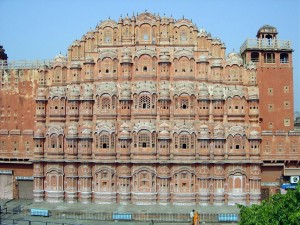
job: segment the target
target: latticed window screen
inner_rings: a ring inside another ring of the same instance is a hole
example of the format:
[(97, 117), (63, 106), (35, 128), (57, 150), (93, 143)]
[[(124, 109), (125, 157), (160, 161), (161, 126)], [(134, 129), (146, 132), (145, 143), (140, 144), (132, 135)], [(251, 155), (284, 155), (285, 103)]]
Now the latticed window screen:
[(188, 99), (181, 99), (180, 102), (180, 108), (183, 109), (187, 109), (189, 107), (189, 103)]
[(105, 43), (110, 43), (112, 38), (112, 34), (110, 30), (106, 30), (104, 34), (104, 39)]
[(180, 40), (183, 42), (187, 41), (187, 31), (185, 30), (181, 30), (180, 35)]
[(151, 104), (150, 103), (150, 98), (151, 97), (147, 96), (144, 95), (140, 97), (139, 102), (139, 108), (148, 109), (149, 109)]
[(110, 109), (110, 99), (108, 98), (103, 98), (102, 101), (101, 108), (104, 109)]
[(181, 149), (185, 149), (189, 148), (189, 136), (185, 134), (183, 135), (181, 135), (179, 141), (180, 147)]
[(200, 148), (204, 149), (202, 148), (208, 148), (209, 146), (209, 144), (207, 140), (201, 140), (200, 143)]
[(50, 136), (50, 148), (56, 148), (57, 146), (57, 135), (54, 134)]
[(150, 147), (150, 134), (146, 133), (143, 133), (139, 134), (139, 147)]
[(109, 148), (109, 139), (108, 135), (104, 134), (100, 136), (99, 142), (100, 148)]
[(238, 135), (237, 134), (234, 138), (234, 144), (235, 144), (234, 148), (237, 149), (242, 149), (243, 148), (242, 143), (242, 137)]

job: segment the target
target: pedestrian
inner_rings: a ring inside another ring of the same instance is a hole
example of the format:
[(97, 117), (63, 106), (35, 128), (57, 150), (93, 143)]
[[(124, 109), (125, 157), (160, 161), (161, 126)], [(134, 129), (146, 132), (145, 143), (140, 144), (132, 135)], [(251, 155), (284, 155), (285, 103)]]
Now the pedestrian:
[(197, 211), (194, 213), (193, 224), (194, 225), (199, 225), (200, 218), (199, 217), (199, 213)]
[(195, 210), (193, 209), (190, 213), (191, 225), (194, 225), (194, 216)]

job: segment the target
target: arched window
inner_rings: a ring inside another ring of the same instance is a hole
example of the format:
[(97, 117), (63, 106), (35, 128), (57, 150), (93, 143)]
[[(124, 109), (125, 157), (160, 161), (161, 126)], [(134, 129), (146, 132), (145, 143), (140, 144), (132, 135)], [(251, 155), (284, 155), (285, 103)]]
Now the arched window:
[(148, 25), (143, 25), (140, 30), (141, 30), (141, 41), (145, 41), (146, 42), (150, 40), (150, 26)]
[(56, 134), (52, 134), (50, 137), (50, 148), (56, 148), (57, 146), (57, 142), (58, 138)]
[(182, 29), (180, 32), (180, 41), (182, 42), (186, 42), (187, 40), (187, 30), (186, 29)]
[(180, 108), (183, 109), (188, 109), (189, 107), (189, 100), (187, 98), (184, 98), (180, 99)]
[(112, 41), (112, 31), (110, 30), (105, 30), (104, 33), (104, 42), (107, 43), (111, 43)]
[(107, 97), (103, 97), (101, 103), (101, 109), (102, 109), (106, 110), (111, 108), (110, 101), (111, 100)]
[(146, 109), (150, 109), (151, 105), (150, 103), (151, 101), (149, 96), (143, 95), (141, 97), (140, 95), (139, 102), (139, 108)]
[(289, 63), (289, 58), (287, 53), (281, 53), (280, 56), (280, 63)]
[(108, 75), (112, 75), (111, 74), (116, 72), (116, 65), (114, 64), (118, 63), (114, 61), (110, 58), (107, 57), (105, 58), (100, 62), (101, 64), (99, 72), (101, 72), (101, 70), (104, 76)]
[(264, 56), (264, 62), (267, 63), (275, 63), (275, 54), (273, 53), (265, 53)]
[(107, 134), (101, 134), (99, 140), (99, 144), (100, 148), (107, 149), (105, 148), (109, 148), (109, 135)]
[(259, 53), (257, 52), (251, 52), (251, 61), (254, 62), (259, 62)]
[(56, 83), (60, 83), (62, 80), (62, 68), (60, 67), (56, 67), (54, 70), (54, 82)]
[(148, 132), (143, 132), (138, 135), (139, 147), (146, 148), (146, 147), (150, 147), (150, 133)]
[(242, 137), (240, 135), (236, 135), (234, 138), (234, 148), (237, 150), (243, 149), (242, 142)]
[(179, 140), (180, 148), (183, 149), (188, 149), (189, 147), (189, 135), (187, 134), (183, 134), (181, 135), (180, 136)]

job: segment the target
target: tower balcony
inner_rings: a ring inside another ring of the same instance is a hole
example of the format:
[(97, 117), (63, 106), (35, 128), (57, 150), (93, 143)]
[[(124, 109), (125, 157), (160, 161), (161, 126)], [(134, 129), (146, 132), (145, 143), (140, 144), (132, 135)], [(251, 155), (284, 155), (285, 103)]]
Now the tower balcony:
[(286, 40), (270, 39), (247, 39), (240, 48), (240, 51), (241, 53), (248, 49), (264, 50), (266, 49), (273, 50), (271, 49), (284, 50), (292, 50), (291, 46), (291, 42)]

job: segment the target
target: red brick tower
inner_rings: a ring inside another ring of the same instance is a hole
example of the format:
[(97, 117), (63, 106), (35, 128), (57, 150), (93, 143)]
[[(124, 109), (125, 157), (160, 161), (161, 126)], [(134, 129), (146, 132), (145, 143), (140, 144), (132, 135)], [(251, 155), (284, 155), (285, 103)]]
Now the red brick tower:
[(250, 61), (256, 63), (257, 69), (257, 80), (260, 92), (260, 121), (262, 130), (273, 130), (271, 131), (281, 130), (288, 131), (293, 129), (294, 114), (293, 93), (293, 83), (292, 50), (290, 41), (280, 40), (276, 39), (278, 33), (276, 28), (268, 25), (264, 25), (258, 30), (257, 39), (247, 39), (240, 49), (244, 62), (248, 63)]

